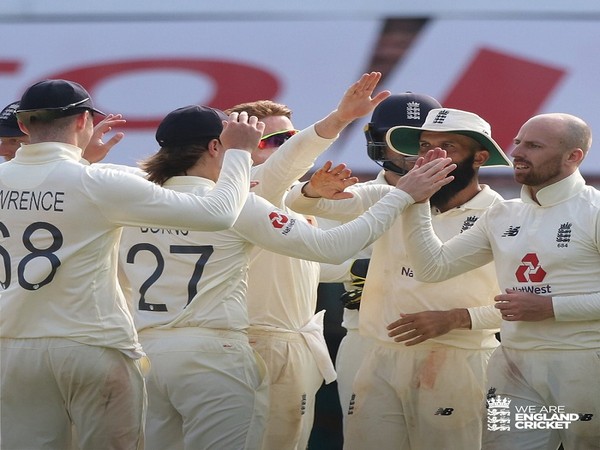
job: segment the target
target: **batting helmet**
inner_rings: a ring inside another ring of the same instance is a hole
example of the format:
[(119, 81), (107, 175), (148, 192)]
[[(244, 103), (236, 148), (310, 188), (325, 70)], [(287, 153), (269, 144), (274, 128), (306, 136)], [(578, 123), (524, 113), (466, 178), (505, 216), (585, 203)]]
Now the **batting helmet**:
[(440, 102), (427, 95), (406, 92), (404, 93), (390, 96), (379, 104), (374, 110), (370, 122), (365, 126), (364, 130), (367, 142), (367, 153), (370, 158), (385, 169), (402, 175), (407, 172), (406, 168), (400, 167), (387, 159), (385, 150), (386, 150), (385, 134), (391, 128), (397, 126), (409, 126), (420, 127), (424, 122), (429, 111), (436, 108), (441, 108)]

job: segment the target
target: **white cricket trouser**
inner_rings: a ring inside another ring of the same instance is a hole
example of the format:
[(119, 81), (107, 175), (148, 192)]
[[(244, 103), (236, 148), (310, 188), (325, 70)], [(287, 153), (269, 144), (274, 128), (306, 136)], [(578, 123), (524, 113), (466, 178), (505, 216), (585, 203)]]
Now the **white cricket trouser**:
[(354, 381), (354, 404), (350, 406), (344, 444), (345, 449), (363, 450), (367, 448), (403, 450), (480, 450), (483, 407), (486, 381), (485, 372), (488, 359), (493, 350), (469, 350), (435, 344), (420, 344), (411, 348), (400, 344), (381, 345), (376, 342), (364, 359)]
[[(488, 450), (514, 449), (519, 450), (556, 450), (561, 442), (566, 450), (577, 449), (585, 450), (600, 449), (600, 350), (517, 350), (500, 346), (491, 357), (488, 368), (488, 412), (484, 418), (483, 449)], [(503, 430), (494, 421), (493, 411), (498, 411), (491, 402), (506, 397), (510, 402), (508, 419)]]
[(315, 396), (323, 381), (323, 377), (317, 366), (316, 360), (301, 334), (293, 332), (277, 332), (255, 329), (251, 327), (249, 333), (251, 344), (265, 361), (270, 378), (269, 394), (270, 406), (268, 422), (263, 446), (263, 450), (303, 450), (307, 447), (314, 420)]
[(348, 329), (346, 334), (341, 341), (337, 352), (335, 365), (337, 374), (337, 386), (343, 418), (343, 424), (345, 430), (348, 414), (348, 410), (351, 398), (353, 392), (352, 388), (355, 376), (359, 369), (366, 354), (373, 344), (372, 340), (360, 335), (358, 329)]
[(184, 449), (188, 450), (259, 449), (262, 443), (268, 407), (268, 385), (265, 366), (260, 357), (253, 350), (245, 333), (233, 331), (191, 327), (181, 328), (141, 330), (139, 338), (152, 364), (147, 380), (148, 400), (148, 410), (146, 426), (146, 450), (167, 450)]
[[(56, 338), (14, 339), (2, 338), (0, 342), (1, 403), (0, 414), (2, 448), (14, 450), (63, 450), (73, 446), (82, 450), (124, 450), (141, 449), (143, 445), (143, 428), (146, 398), (141, 362), (130, 358), (118, 350), (81, 344), (67, 339)], [(72, 443), (72, 423), (77, 431), (77, 443)]]

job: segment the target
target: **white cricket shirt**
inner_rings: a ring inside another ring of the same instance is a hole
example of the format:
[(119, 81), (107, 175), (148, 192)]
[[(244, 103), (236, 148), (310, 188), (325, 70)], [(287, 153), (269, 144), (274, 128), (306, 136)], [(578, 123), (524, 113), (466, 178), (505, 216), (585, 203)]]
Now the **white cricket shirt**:
[(521, 199), (507, 200), (491, 208), (470, 230), (443, 244), (434, 236), (430, 227), (428, 208), (419, 205), (409, 208), (403, 216), (407, 232), (406, 237), (409, 250), (414, 257), (415, 272), (424, 279), (433, 281), (455, 276), (464, 271), (495, 259), (499, 284), (502, 290), (511, 289), (552, 296), (556, 318), (539, 321), (502, 321), (501, 333), (503, 346), (526, 350), (549, 349), (600, 349), (600, 192), (586, 184), (579, 171), (570, 176), (537, 192), (538, 204), (531, 198), (527, 187), (521, 189)]
[[(255, 247), (250, 256), (248, 287), (248, 308), (251, 325), (291, 331), (299, 331), (310, 322), (315, 313), (316, 307), (320, 268), (317, 262), (288, 257)], [(252, 191), (289, 214), (290, 210), (285, 205), (285, 197), (291, 186), (311, 169), (316, 158), (330, 146), (336, 139), (324, 139), (317, 135), (313, 125), (305, 129), (287, 141), (262, 164), (252, 168), (251, 178), (260, 182)], [(297, 220), (306, 221), (305, 217), (297, 216)]]
[(79, 162), (82, 151), (78, 147), (61, 143), (41, 143), (22, 146), (14, 160), (0, 165), (0, 279), (3, 289), (0, 298), (0, 337), (7, 338), (63, 337), (85, 344), (116, 348), (134, 356), (142, 355), (133, 323), (117, 281), (117, 245), (122, 225), (206, 229), (225, 229), (234, 222), (246, 198), (249, 183), (250, 153), (229, 149), (219, 188), (203, 198), (164, 189), (135, 175), (121, 171), (84, 165)]
[[(217, 232), (203, 232), (172, 229), (154, 229), (146, 227), (127, 228), (123, 230), (119, 253), (123, 284), (139, 331), (149, 327), (200, 327), (244, 331), (249, 324), (246, 306), (247, 276), (249, 257), (254, 244), (270, 252), (278, 252), (292, 260), (298, 258), (341, 263), (382, 234), (395, 220), (400, 211), (412, 202), (410, 196), (396, 189), (363, 216), (335, 229), (323, 230), (306, 223), (299, 214), (280, 210), (256, 194), (250, 194), (234, 226), (229, 230)], [(190, 192), (202, 196), (214, 187), (213, 181), (199, 177), (181, 176), (169, 179), (163, 186), (181, 192)]]
[[(400, 313), (412, 313), (430, 310), (446, 310), (454, 308), (467, 308), (474, 323), (473, 330), (457, 329), (428, 341), (469, 349), (495, 348), (498, 344), (494, 334), (500, 321), (500, 314), (493, 308), (494, 296), (500, 292), (492, 264), (440, 283), (431, 284), (418, 281), (414, 275), (414, 269), (407, 254), (411, 251), (405, 245), (403, 239), (405, 232), (399, 219), (373, 246), (368, 276), (363, 289), (360, 312), (359, 329), (362, 335), (376, 339), (381, 343), (397, 345), (388, 335), (387, 325), (400, 317)], [(354, 198), (336, 201), (321, 199), (310, 199), (302, 196), (297, 188), (293, 190), (287, 202), (295, 210), (344, 221), (353, 217), (372, 204), (385, 192), (394, 189), (390, 185), (366, 184), (348, 189), (354, 193)], [(443, 241), (470, 228), (490, 206), (503, 200), (498, 194), (485, 185), (479, 193), (464, 205), (433, 216), (433, 225)], [(483, 329), (482, 320), (490, 328)], [(478, 311), (478, 315), (473, 315), (473, 310)]]

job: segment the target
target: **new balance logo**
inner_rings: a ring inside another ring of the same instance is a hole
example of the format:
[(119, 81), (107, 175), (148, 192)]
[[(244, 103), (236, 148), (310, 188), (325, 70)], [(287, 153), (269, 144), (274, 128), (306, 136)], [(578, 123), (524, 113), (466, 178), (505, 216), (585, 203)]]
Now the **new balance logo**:
[(435, 415), (448, 416), (452, 414), (454, 410), (454, 408), (438, 408), (435, 414)]
[(444, 109), (439, 112), (438, 112), (433, 121), (434, 124), (439, 124), (444, 123), (444, 122), (447, 117), (449, 113), (449, 111)]
[(512, 237), (516, 236), (519, 232), (520, 230), (520, 226), (509, 226), (508, 230), (507, 230), (503, 233), (501, 237)]
[(490, 407), (489, 406), (489, 402), (488, 401), (495, 398), (497, 389), (495, 387), (491, 387), (488, 391), (486, 395), (486, 408)]
[(475, 223), (478, 219), (478, 217), (476, 216), (470, 216), (466, 218), (461, 228), (460, 233), (461, 233), (471, 228)]
[(350, 415), (352, 415), (354, 411), (355, 403), (355, 397), (357, 396), (353, 393), (350, 400), (347, 414)]

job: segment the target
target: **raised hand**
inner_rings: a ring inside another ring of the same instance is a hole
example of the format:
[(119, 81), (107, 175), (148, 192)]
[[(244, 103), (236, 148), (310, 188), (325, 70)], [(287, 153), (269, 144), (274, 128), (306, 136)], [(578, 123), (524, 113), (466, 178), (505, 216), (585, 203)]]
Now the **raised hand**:
[(263, 133), (265, 127), (264, 123), (259, 121), (257, 117), (253, 116), (249, 117), (247, 112), (244, 111), (239, 113), (235, 112), (231, 113), (228, 120), (223, 122), (223, 129), (220, 136), (220, 140), (225, 149), (234, 148), (251, 152), (257, 149), (258, 145)]
[(104, 135), (109, 132), (115, 127), (124, 125), (126, 121), (121, 114), (108, 114), (103, 120), (98, 123), (95, 127), (90, 141), (83, 152), (83, 156), (88, 162), (93, 163), (103, 160), (114, 145), (121, 141), (125, 134), (119, 131), (106, 142), (103, 141)]
[(347, 121), (351, 121), (364, 116), (372, 112), (377, 105), (392, 94), (390, 91), (383, 91), (372, 97), (374, 91), (381, 78), (381, 72), (372, 72), (368, 74), (363, 74), (359, 80), (351, 85), (344, 94), (337, 108), (337, 112), (340, 120)]
[(321, 197), (336, 200), (348, 198), (352, 198), (354, 194), (347, 192), (343, 192), (346, 188), (355, 184), (359, 181), (357, 177), (352, 177), (350, 169), (344, 164), (340, 164), (334, 167), (332, 161), (327, 161), (323, 166), (314, 173), (308, 183), (302, 189), (303, 194), (307, 197), (317, 198)]
[(372, 73), (362, 75), (360, 79), (351, 85), (345, 92), (336, 109), (326, 117), (315, 124), (315, 130), (319, 136), (329, 139), (333, 139), (348, 125), (353, 121), (370, 113), (385, 99), (391, 95), (391, 91), (383, 91), (372, 97), (373, 92), (381, 78), (381, 72), (370, 72)]

